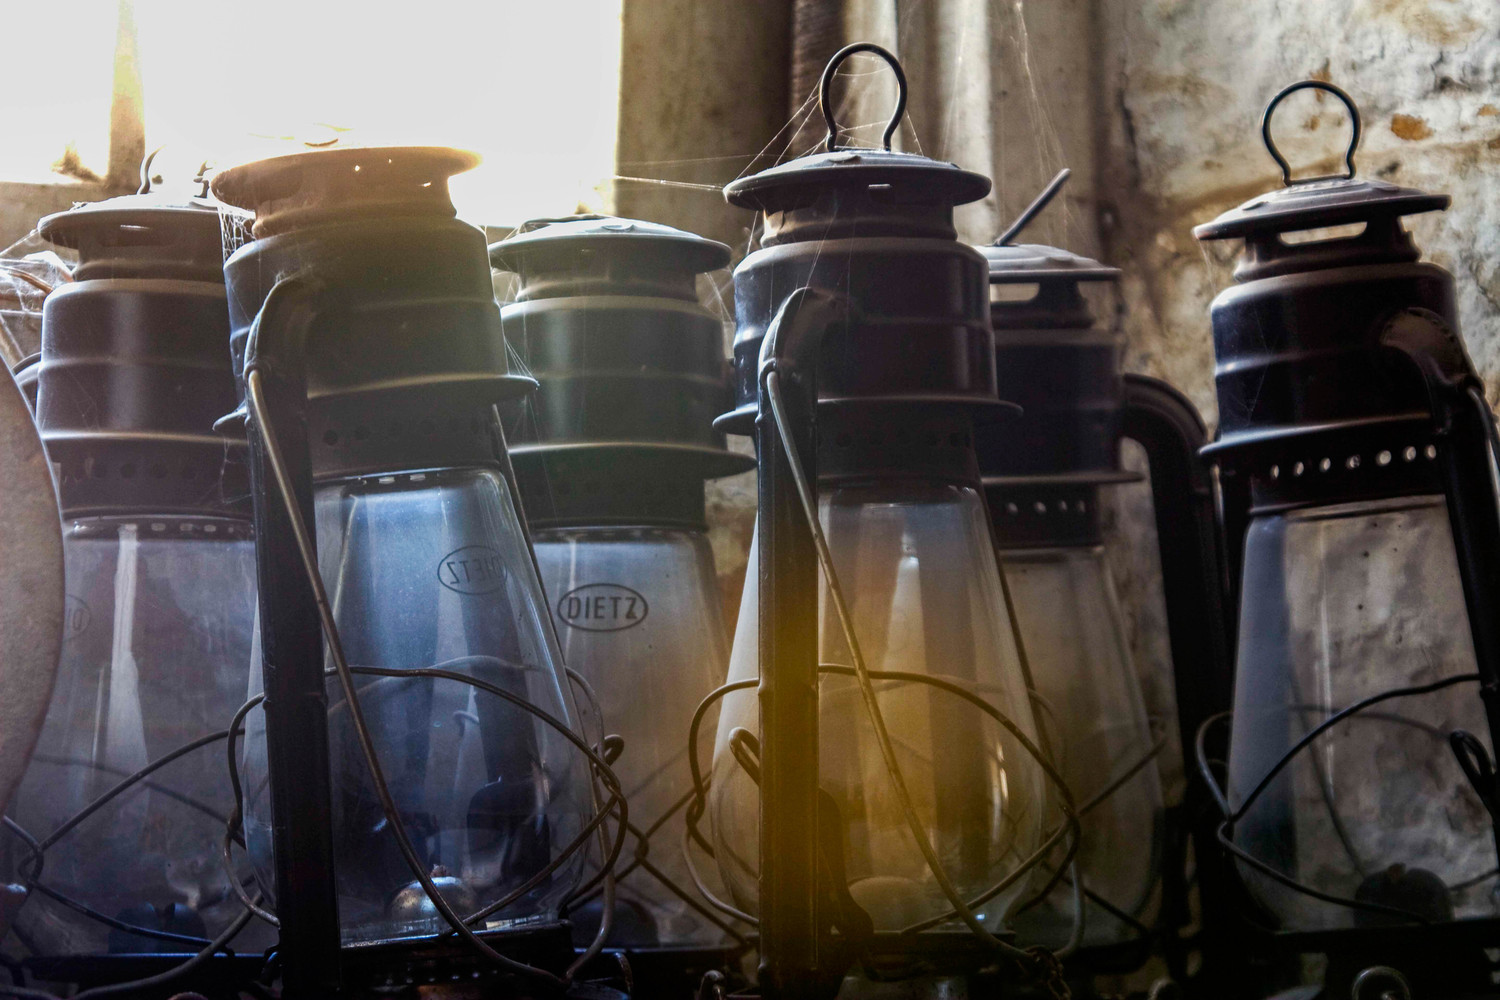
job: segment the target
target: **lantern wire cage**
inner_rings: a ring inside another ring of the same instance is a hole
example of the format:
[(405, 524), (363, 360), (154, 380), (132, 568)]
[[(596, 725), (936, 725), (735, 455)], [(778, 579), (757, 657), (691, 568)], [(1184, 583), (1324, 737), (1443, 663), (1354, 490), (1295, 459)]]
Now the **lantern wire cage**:
[[(348, 711), (387, 821), (412, 872), (449, 928), (439, 938), (459, 937), (493, 965), (563, 990), (602, 950), (612, 924), (616, 864), (629, 831), (643, 839), (638, 855), (644, 860), (644, 836), (629, 823), (627, 799), (610, 765), (622, 749), (620, 739), (599, 734), (593, 746), (562, 721), (512, 692), (462, 671), (475, 656), (415, 669), (392, 669), (350, 665), (346, 660), (307, 531), (290, 490), (289, 479), (267, 414), (259, 373), (252, 370), (246, 377), (248, 410), (264, 429), (269, 462), (278, 493), (287, 508), (302, 561), (314, 593), (333, 667), (324, 676), (339, 679), (346, 699), (330, 708), (331, 712)], [(360, 706), (355, 676), (377, 678), (371, 686), (392, 678), (426, 677), (463, 683), (506, 701), (557, 731), (588, 759), (593, 775), (594, 815), (550, 863), (501, 898), (467, 914), (458, 914), (441, 894), (413, 847), (388, 786)], [(234, 870), (233, 845), (243, 846), (243, 793), (237, 758), (237, 739), (244, 734), (244, 720), (265, 698), (258, 693), (239, 707), (226, 729), (200, 736), (127, 775), (40, 839), (7, 815), (0, 823), (28, 849), (20, 873), (26, 892), (36, 891), (85, 917), (122, 932), (200, 949), (172, 968), (149, 977), (90, 988), (74, 994), (72, 1000), (84, 1000), (169, 985), (220, 954), (233, 958), (232, 941), (255, 917), (277, 927), (280, 921)], [(103, 913), (44, 884), (45, 851), (127, 791), (138, 786), (170, 796), (226, 824), (220, 855), (231, 888), (244, 910), (213, 940), (133, 924)], [(503, 956), (473, 930), (472, 925), (509, 905), (552, 876), (572, 856), (585, 848), (596, 833), (603, 858), (597, 872), (566, 899), (565, 907), (600, 894), (604, 898), (603, 919), (593, 941), (561, 975)], [(227, 818), (151, 779), (152, 775), (174, 761), (224, 740), (234, 808)], [(57, 1000), (52, 992), (23, 986), (12, 969), (12, 984), (0, 984), (0, 995)], [(597, 701), (585, 680), (570, 670), (569, 678), (589, 701)], [(274, 962), (274, 949), (268, 953), (260, 982), (249, 985), (263, 987)], [(612, 834), (605, 827), (611, 816), (617, 825)]]
[[(765, 362), (761, 375), (762, 390), (787, 457), (804, 517), (810, 528), (818, 562), (853, 665), (820, 663), (818, 674), (853, 678), (858, 685), (879, 746), (887, 774), (907, 827), (950, 909), (899, 929), (897, 937), (914, 935), (957, 919), (989, 949), (1044, 984), (1056, 996), (1068, 996), (1058, 957), (1076, 949), (1082, 937), (1084, 888), (1075, 860), (1081, 836), (1080, 813), (1099, 804), (1152, 760), (1159, 745), (1080, 807), (1046, 751), (962, 679), (906, 672), (870, 670), (865, 662), (842, 587), (817, 513), (817, 502), (789, 428), (775, 362)], [(1040, 845), (1004, 877), (972, 899), (965, 900), (943, 868), (915, 806), (877, 700), (874, 684), (879, 681), (928, 685), (963, 700), (1004, 728), (1039, 765), (1056, 791), (1063, 822), (1045, 834)], [(1055, 953), (1039, 946), (1018, 947), (993, 934), (974, 911), (1037, 869), (1051, 869), (1044, 885), (1021, 908), (1037, 904), (1065, 878), (1070, 876), (1074, 903), (1074, 922), (1068, 945)], [(681, 843), (695, 887), (714, 908), (739, 921), (758, 927), (758, 919), (718, 897), (704, 880), (691, 859), (693, 843), (711, 857), (715, 852), (696, 826), (706, 810), (708, 789), (697, 754), (699, 728), (709, 709), (727, 694), (758, 685), (757, 678), (724, 684), (701, 701), (690, 728), (688, 748), (693, 787)], [(729, 735), (729, 749), (753, 781), (758, 778), (758, 738), (739, 727)], [(1059, 863), (1050, 866), (1045, 859), (1067, 836), (1067, 846)]]
[[(1216, 725), (1232, 721), (1233, 712), (1222, 712), (1205, 719), (1195, 735), (1194, 751), (1197, 767), (1224, 819), (1217, 829), (1217, 841), (1231, 857), (1283, 886), (1309, 898), (1351, 910), (1397, 918), (1409, 924), (1430, 925), (1435, 922), (1427, 916), (1405, 908), (1328, 893), (1299, 881), (1233, 842), (1235, 824), (1246, 815), (1274, 781), (1301, 754), (1338, 725), (1358, 716), (1417, 727), (1436, 739), (1446, 741), (1476, 795), (1490, 817), (1498, 862), (1500, 858), (1500, 780), (1493, 760), (1483, 741), (1463, 728), (1447, 731), (1398, 714), (1369, 712), (1374, 707), (1393, 700), (1431, 694), (1464, 683), (1484, 684), (1484, 676), (1478, 672), (1465, 672), (1428, 683), (1390, 688), (1333, 711), (1330, 706), (1311, 703), (1292, 706), (1296, 711), (1326, 713), (1326, 717), (1300, 737), (1254, 785), (1237, 808), (1233, 808), (1213, 769), (1222, 762), (1211, 759), (1207, 748), (1208, 733)], [(1500, 432), (1480, 387), (1470, 385), (1464, 399), (1473, 406), (1486, 433), (1490, 487), (1496, 516), (1500, 516)], [(1313, 769), (1334, 832), (1356, 867), (1360, 867), (1358, 856), (1334, 804), (1328, 777), (1313, 755)], [(1451, 891), (1468, 889), (1500, 874), (1500, 865), (1446, 887)]]

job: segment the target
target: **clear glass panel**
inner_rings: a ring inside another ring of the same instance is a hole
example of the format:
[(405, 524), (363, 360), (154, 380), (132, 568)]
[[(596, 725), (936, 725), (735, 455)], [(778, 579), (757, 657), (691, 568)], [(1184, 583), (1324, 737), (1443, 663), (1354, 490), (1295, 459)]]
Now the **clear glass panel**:
[[(1235, 809), (1298, 738), (1339, 709), (1383, 691), (1475, 671), (1476, 664), (1444, 498), (1433, 496), (1348, 504), (1259, 517), (1252, 522), (1246, 540), (1235, 707), (1229, 767), (1229, 799)], [(1430, 694), (1394, 699), (1335, 726), (1296, 757), (1255, 802), (1235, 829), (1235, 844), (1276, 869), (1320, 891), (1418, 912), (1433, 920), (1493, 913), (1496, 855), (1488, 817), (1446, 742), (1450, 731), (1462, 728), (1491, 743), (1475, 684), (1465, 683)], [(1277, 884), (1242, 864), (1240, 869), (1255, 897), (1288, 928), (1330, 928), (1364, 924), (1381, 917), (1318, 901)]]
[[(560, 720), (576, 725), (576, 710), (545, 621), (545, 604), (507, 486), (499, 475), (487, 469), (460, 469), (351, 479), (319, 486), (315, 498), (320, 565), (350, 665), (400, 669), (437, 667), (473, 676), (525, 699)], [(469, 912), (508, 893), (554, 861), (580, 833), (591, 811), (585, 762), (566, 738), (519, 707), (464, 683), (447, 679), (356, 676), (361, 702), (387, 781), (413, 843), (457, 910)], [(329, 726), (339, 907), (345, 941), (371, 941), (435, 932), (445, 926), (410, 871), (388, 829), (356, 739), (340, 684), (329, 678)], [(247, 837), (264, 884), (271, 885), (270, 809), (265, 787), (264, 716), (256, 712), (247, 725)], [(583, 859), (575, 853), (548, 880), (487, 920), (490, 929), (557, 919), (560, 901), (576, 886)]]
[[(946, 677), (979, 695), (1036, 740), (1033, 714), (1004, 606), (985, 509), (977, 493), (969, 488), (915, 483), (837, 486), (820, 497), (821, 516), (869, 669)], [(1017, 740), (974, 707), (942, 690), (910, 681), (876, 680), (877, 698), (924, 826), (948, 874), (967, 898), (996, 883), (1039, 845), (1048, 818), (1049, 793), (1042, 770)], [(820, 686), (820, 776), (841, 811), (851, 894), (882, 930), (896, 930), (949, 909), (903, 819), (854, 678), (824, 674)], [(718, 865), (738, 905), (753, 912), (756, 906), (758, 790), (727, 749), (728, 735), (736, 726), (759, 732), (757, 695), (753, 689), (725, 698), (715, 749), (710, 809)], [(754, 548), (731, 659), (730, 680), (756, 678), (758, 613)], [(821, 659), (824, 664), (853, 665), (826, 592), (822, 598)], [(979, 909), (983, 918), (997, 926), (1030, 884), (1024, 878)]]
[[(43, 839), (120, 780), (198, 738), (224, 730), (245, 697), (255, 601), (254, 545), (248, 524), (227, 519), (167, 517), (145, 519), (99, 518), (74, 521), (65, 534), (67, 609), (64, 645), (51, 706), (29, 769), (9, 814), (34, 837)], [(111, 927), (60, 903), (47, 889), (128, 924), (200, 938), (216, 935), (242, 912), (218, 858), (232, 799), (221, 740), (184, 755), (130, 788), (47, 849), (40, 881), (16, 920), (20, 939), (42, 955), (197, 951), (199, 946), (144, 937)], [(28, 853), (13, 834), (3, 837), (11, 879), (23, 881)], [(235, 947), (254, 951), (274, 941), (268, 929), (252, 925), (235, 940)]]
[[(1155, 740), (1123, 633), (1120, 608), (1101, 548), (1076, 547), (1002, 552), (1001, 556), (1038, 702), (1038, 717), (1049, 746), (1079, 809), (1151, 755)], [(1081, 816), (1083, 836), (1077, 858), (1085, 887), (1121, 912), (1148, 926), (1152, 922), (1163, 832), (1164, 806), (1156, 762), (1153, 758), (1122, 785)], [(1043, 904), (1017, 917), (1017, 929), (1025, 939), (1058, 946), (1068, 941), (1074, 918), (1073, 891), (1065, 884), (1057, 886)], [(1086, 904), (1084, 945), (1106, 945), (1138, 938), (1138, 930), (1097, 903)]]
[[(711, 551), (703, 532), (647, 528), (598, 528), (544, 531), (533, 537), (545, 589), (551, 600), (567, 664), (588, 680), (600, 703), (606, 731), (624, 738), (624, 750), (614, 767), (628, 796), (631, 824), (643, 832), (671, 813), (651, 837), (648, 859), (655, 868), (696, 899), (682, 856), (682, 799), (692, 789), (686, 744), (692, 717), (701, 699), (724, 681), (728, 651)], [(646, 869), (637, 869), (619, 883), (611, 944), (645, 946), (719, 943), (724, 935)], [(591, 937), (598, 921), (597, 905), (572, 914), (576, 937)], [(636, 845), (627, 843), (627, 858)]]

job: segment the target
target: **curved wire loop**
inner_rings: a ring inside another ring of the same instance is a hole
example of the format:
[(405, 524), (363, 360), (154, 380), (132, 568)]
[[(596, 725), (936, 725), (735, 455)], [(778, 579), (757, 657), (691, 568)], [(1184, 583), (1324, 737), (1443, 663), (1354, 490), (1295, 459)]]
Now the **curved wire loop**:
[[(758, 381), (786, 458), (828, 596), (853, 663), (852, 671), (876, 739), (891, 788), (901, 808), (906, 827), (921, 852), (927, 868), (957, 917), (983, 945), (995, 951), (1050, 988), (1058, 982), (1056, 956), (1043, 948), (1020, 949), (994, 935), (962, 897), (941, 863), (912, 797), (884, 719), (826, 537), (819, 518), (816, 491), (808, 477), (786, 415), (775, 354), (761, 363)], [(1066, 864), (1071, 864), (1077, 850), (1080, 831), (1069, 788), (1047, 758), (1015, 724), (978, 697), (962, 691), (1017, 738), (1057, 787), (1072, 836)], [(1045, 852), (1041, 848), (1012, 872), (1012, 882), (1038, 863)], [(1041, 890), (1048, 893), (1063, 874), (1062, 866)], [(1014, 621), (1014, 610), (1007, 597), (1007, 612)], [(1043, 846), (1048, 849), (1057, 841), (1048, 837)], [(1052, 837), (1061, 837), (1061, 828)]]
[(824, 144), (826, 152), (833, 152), (840, 148), (837, 142), (839, 127), (835, 119), (830, 99), (831, 83), (840, 65), (850, 57), (859, 53), (870, 53), (884, 60), (892, 70), (897, 84), (897, 100), (882, 136), (882, 143), (884, 151), (891, 151), (893, 137), (905, 113), (908, 96), (908, 85), (904, 71), (896, 56), (880, 45), (870, 42), (858, 42), (846, 46), (833, 55), (825, 67), (819, 83), (819, 106), (827, 128), (827, 133)]
[[(1068, 787), (1046, 756), (1008, 717), (967, 687), (962, 679), (897, 671), (867, 671), (872, 680), (925, 684), (968, 701), (1016, 737), (1028, 754), (1037, 761), (1060, 794), (1059, 808), (1064, 814), (1064, 823), (1045, 834), (1042, 844), (1004, 878), (964, 904), (970, 909), (980, 907), (1015, 883), (1045, 858), (1066, 834), (1070, 834), (1068, 850), (1048, 885), (1036, 895), (1039, 900), (1062, 878), (1077, 851), (1081, 829)], [(690, 726), (689, 763), (693, 781), (692, 801), (688, 806), (684, 836), (684, 847), (693, 883), (715, 909), (756, 927), (759, 920), (719, 898), (705, 883), (692, 861), (689, 839), (711, 857), (715, 855), (712, 846), (702, 836), (697, 825), (706, 809), (709, 784), (697, 756), (697, 743), (702, 722), (708, 710), (726, 695), (758, 686), (758, 678), (728, 683), (716, 689), (701, 701)], [(915, 934), (960, 917), (956, 907), (944, 913), (901, 928), (900, 934)], [(818, 673), (846, 677), (857, 676), (854, 668), (838, 664), (820, 664)]]
[[(1478, 683), (1481, 679), (1478, 672), (1454, 675), (1431, 683), (1389, 689), (1356, 702), (1330, 715), (1299, 738), (1253, 787), (1237, 808), (1232, 808), (1224, 790), (1215, 776), (1206, 748), (1207, 734), (1211, 727), (1232, 718), (1232, 712), (1222, 712), (1205, 719), (1194, 736), (1194, 752), (1199, 772), (1225, 819), (1217, 829), (1217, 839), (1228, 854), (1272, 880), (1305, 896), (1348, 909), (1397, 917), (1410, 923), (1428, 925), (1433, 922), (1422, 914), (1403, 908), (1358, 900), (1322, 891), (1299, 881), (1253, 855), (1233, 841), (1234, 825), (1245, 816), (1278, 775), (1299, 755), (1333, 727), (1358, 715), (1396, 721), (1365, 710), (1396, 698), (1426, 695), (1463, 683)], [(1466, 888), (1500, 873), (1498, 868), (1449, 889)], [(1324, 801), (1332, 813), (1331, 797), (1325, 793)], [(1342, 829), (1341, 821), (1335, 817), (1335, 827)], [(1447, 741), (1446, 734), (1434, 733)]]
[(136, 194), (142, 195), (152, 192), (152, 183), (151, 170), (155, 159), (165, 146), (159, 146), (144, 157), (139, 169), (139, 182)]
[(1319, 80), (1307, 79), (1290, 84), (1277, 93), (1267, 105), (1263, 113), (1260, 129), (1263, 142), (1267, 150), (1280, 168), (1284, 186), (1290, 186), (1330, 179), (1325, 177), (1311, 178), (1299, 181), (1292, 178), (1290, 165), (1281, 153), (1272, 138), (1270, 129), (1272, 117), (1277, 106), (1290, 94), (1306, 89), (1313, 89), (1332, 94), (1343, 103), (1349, 114), (1352, 128), (1352, 136), (1344, 157), (1346, 172), (1343, 179), (1352, 179), (1355, 175), (1354, 157), (1362, 136), (1362, 122), (1358, 107), (1348, 94), (1334, 84)]

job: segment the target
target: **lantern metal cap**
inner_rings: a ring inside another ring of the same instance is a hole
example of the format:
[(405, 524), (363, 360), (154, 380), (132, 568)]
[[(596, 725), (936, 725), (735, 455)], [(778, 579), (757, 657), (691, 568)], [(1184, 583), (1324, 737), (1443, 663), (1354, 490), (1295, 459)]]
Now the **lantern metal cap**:
[(676, 228), (652, 222), (598, 215), (581, 215), (554, 219), (539, 219), (526, 222), (511, 236), (489, 246), (489, 258), (492, 266), (513, 272), (568, 265), (586, 256), (628, 255), (633, 258), (647, 256), (662, 268), (676, 268), (695, 274), (727, 267), (732, 253), (727, 245)]
[(96, 202), (75, 204), (71, 209), (44, 217), (38, 224), (39, 234), (53, 244), (77, 250), (80, 262), (73, 278), (171, 278), (222, 283), (222, 238), (218, 203), (209, 196), (207, 174), (210, 166), (205, 162), (192, 182), (202, 188), (189, 196), (153, 190), (150, 172), (157, 150), (146, 156), (141, 167), (141, 183), (137, 193)]
[(769, 211), (800, 202), (809, 195), (835, 188), (866, 190), (888, 187), (894, 190), (923, 192), (924, 200), (959, 206), (984, 198), (992, 188), (989, 177), (964, 169), (953, 163), (934, 160), (918, 154), (870, 148), (845, 148), (802, 157), (730, 183), (724, 190), (726, 201), (738, 207)]
[[(172, 230), (184, 229), (193, 234), (210, 231), (217, 236), (219, 203), (210, 197), (208, 175), (211, 165), (205, 161), (191, 183), (202, 186), (197, 193), (186, 198), (153, 189), (152, 167), (161, 147), (144, 157), (140, 169), (140, 183), (136, 193), (95, 202), (76, 203), (68, 210), (44, 217), (38, 224), (39, 233), (50, 242), (86, 253), (98, 246), (170, 245)], [(105, 234), (90, 241), (89, 234)]]
[(152, 194), (123, 196), (98, 202), (77, 204), (70, 209), (44, 217), (38, 224), (39, 235), (56, 245), (86, 251), (85, 235), (92, 231), (133, 230), (140, 234), (137, 242), (159, 244), (165, 242), (159, 234), (166, 230), (183, 229), (193, 233), (207, 232), (218, 242), (220, 232), (217, 207), (211, 200), (195, 198), (183, 203)]
[[(1329, 227), (1379, 218), (1393, 218), (1448, 208), (1451, 199), (1446, 195), (1430, 193), (1380, 180), (1356, 177), (1354, 158), (1361, 136), (1361, 117), (1351, 96), (1332, 84), (1317, 80), (1304, 80), (1289, 85), (1272, 98), (1262, 115), (1261, 132), (1267, 151), (1279, 166), (1284, 187), (1255, 197), (1192, 230), (1199, 240), (1238, 238)], [(1308, 88), (1335, 96), (1349, 112), (1353, 134), (1344, 156), (1344, 174), (1294, 181), (1290, 166), (1271, 137), (1270, 126), (1276, 108), (1289, 94)]]
[(975, 247), (988, 261), (990, 284), (1027, 283), (1051, 279), (1075, 281), (1118, 281), (1121, 275), (1120, 269), (1103, 264), (1096, 260), (1061, 248), (1036, 244), (1011, 244), (1003, 246), (987, 245)]
[(748, 470), (754, 459), (728, 451), (710, 423), (730, 395), (719, 318), (699, 305), (695, 275), (728, 265), (728, 246), (664, 225), (603, 215), (529, 221), (512, 237), (490, 246), (491, 262), (523, 276), (516, 300), (501, 310), (505, 338), (541, 385), (536, 397), (500, 408), (528, 518), (534, 525), (554, 527), (633, 523), (704, 526), (703, 481)]
[(354, 214), (380, 217), (433, 215), (451, 219), (456, 214), (446, 185), (449, 177), (476, 167), (482, 158), (476, 153), (448, 147), (414, 146), (406, 147), (354, 147), (319, 149), (272, 157), (233, 167), (214, 176), (211, 190), (224, 203), (255, 212), (253, 234), (257, 239), (322, 222), (347, 219)]
[[(926, 202), (951, 206), (970, 203), (986, 196), (992, 187), (989, 177), (960, 168), (956, 163), (934, 160), (918, 154), (892, 151), (892, 138), (904, 114), (907, 101), (907, 80), (898, 60), (889, 51), (871, 42), (848, 44), (830, 59), (820, 80), (819, 105), (826, 124), (825, 151), (796, 159), (729, 183), (724, 190), (725, 199), (734, 206), (772, 212), (805, 204), (809, 198), (833, 189), (849, 189), (873, 193), (888, 189), (893, 200)], [(884, 60), (895, 76), (898, 98), (882, 135), (882, 148), (842, 147), (837, 143), (840, 129), (832, 110), (830, 88), (838, 67), (851, 56), (866, 52)]]
[(1368, 220), (1379, 216), (1396, 217), (1446, 209), (1452, 201), (1448, 195), (1431, 193), (1374, 179), (1338, 178), (1306, 182), (1258, 196), (1208, 222), (1193, 228), (1194, 236), (1200, 240), (1224, 239), (1328, 227)]

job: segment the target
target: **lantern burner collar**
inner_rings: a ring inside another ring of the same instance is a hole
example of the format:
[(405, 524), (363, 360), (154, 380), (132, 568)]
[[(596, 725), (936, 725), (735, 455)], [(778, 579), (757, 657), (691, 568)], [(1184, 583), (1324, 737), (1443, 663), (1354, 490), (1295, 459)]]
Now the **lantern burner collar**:
[(424, 216), (451, 218), (456, 214), (448, 192), (447, 178), (477, 166), (481, 159), (477, 153), (446, 147), (354, 147), (311, 150), (269, 158), (231, 168), (216, 175), (211, 184), (214, 195), (227, 204), (255, 212), (253, 236), (260, 238), (357, 215), (365, 217)]

